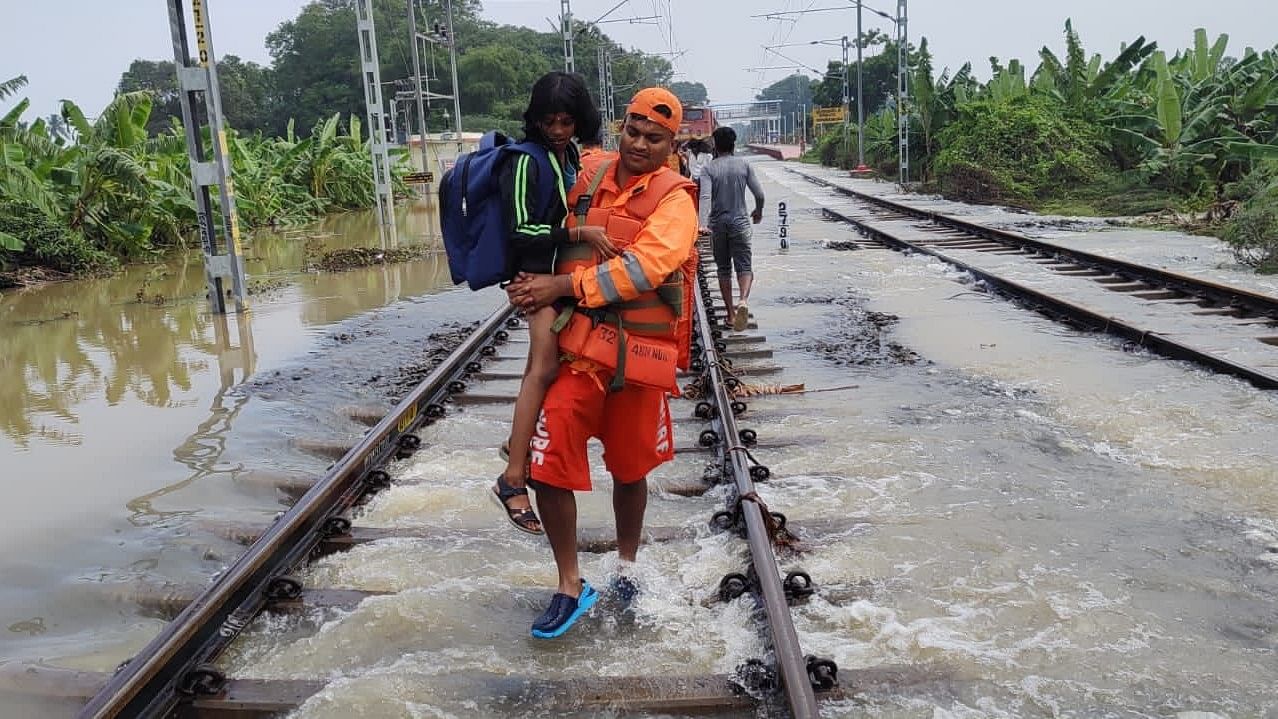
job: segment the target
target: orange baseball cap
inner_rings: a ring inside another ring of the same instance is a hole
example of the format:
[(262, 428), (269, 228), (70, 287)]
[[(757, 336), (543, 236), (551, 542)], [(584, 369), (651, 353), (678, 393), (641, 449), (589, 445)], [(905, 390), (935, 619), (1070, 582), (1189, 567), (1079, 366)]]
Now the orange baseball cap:
[[(683, 109), (681, 104), (677, 97), (667, 89), (659, 87), (650, 87), (641, 90), (633, 97), (627, 109), (627, 113), (643, 117), (648, 120), (669, 129), (672, 134), (677, 135), (682, 121)], [(671, 113), (669, 117), (656, 109), (660, 104), (668, 107)]]

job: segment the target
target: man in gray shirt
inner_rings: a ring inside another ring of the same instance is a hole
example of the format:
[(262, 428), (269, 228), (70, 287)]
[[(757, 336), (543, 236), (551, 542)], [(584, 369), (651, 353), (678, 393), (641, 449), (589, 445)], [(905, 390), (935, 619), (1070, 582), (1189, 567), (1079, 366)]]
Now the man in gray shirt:
[[(736, 133), (731, 127), (720, 127), (713, 132), (716, 157), (703, 168), (701, 173), (699, 213), (700, 233), (710, 235), (721, 293), (734, 331), (744, 331), (748, 321), (748, 300), (753, 280), (751, 260), (751, 220), (755, 225), (761, 222), (765, 197), (749, 162), (734, 155)], [(747, 187), (754, 197), (755, 209), (747, 215), (745, 192)], [(734, 302), (732, 290), (732, 272), (735, 267), (739, 288), (739, 298)]]

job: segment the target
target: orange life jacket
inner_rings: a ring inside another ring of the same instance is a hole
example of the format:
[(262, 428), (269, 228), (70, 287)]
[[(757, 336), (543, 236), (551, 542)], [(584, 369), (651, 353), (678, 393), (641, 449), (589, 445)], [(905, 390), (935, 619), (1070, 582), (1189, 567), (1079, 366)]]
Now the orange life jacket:
[(591, 176), (594, 171), (604, 162), (610, 161), (616, 155), (600, 148), (590, 147), (582, 150), (579, 160), (580, 164), (580, 172), (583, 177)]
[[(562, 353), (589, 360), (615, 372), (610, 388), (615, 392), (628, 383), (677, 393), (676, 370), (688, 367), (691, 337), (691, 304), (697, 259), (695, 245), (682, 265), (658, 287), (628, 301), (595, 309), (571, 308), (562, 313), (556, 325)], [(686, 191), (695, 198), (696, 188), (689, 180), (664, 168), (651, 175), (640, 192), (634, 192), (621, 207), (595, 207), (595, 192), (617, 155), (609, 154), (578, 181), (568, 196), (568, 205), (573, 211), (566, 221), (569, 228), (586, 225), (601, 226), (621, 253), (635, 241), (647, 217), (654, 212), (662, 199), (672, 192)], [(601, 260), (590, 246), (583, 242), (560, 246), (556, 261), (556, 273), (567, 275), (579, 267), (595, 267)]]

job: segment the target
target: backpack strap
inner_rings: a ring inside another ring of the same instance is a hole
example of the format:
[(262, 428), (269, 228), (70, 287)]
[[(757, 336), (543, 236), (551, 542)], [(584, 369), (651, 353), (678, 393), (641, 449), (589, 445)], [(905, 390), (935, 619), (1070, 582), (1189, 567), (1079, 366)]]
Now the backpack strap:
[(577, 219), (578, 226), (584, 225), (595, 194), (611, 166), (611, 159), (601, 162), (591, 177), (585, 192), (579, 196), (572, 210)]

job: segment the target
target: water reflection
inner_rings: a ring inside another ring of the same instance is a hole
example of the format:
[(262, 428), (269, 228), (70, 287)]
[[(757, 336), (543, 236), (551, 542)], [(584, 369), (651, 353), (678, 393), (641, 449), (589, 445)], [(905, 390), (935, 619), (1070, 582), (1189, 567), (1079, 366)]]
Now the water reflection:
[[(207, 332), (207, 316), (202, 313), (204, 280), (200, 266), (187, 254), (169, 265), (133, 267), (112, 278), (56, 284), (7, 294), (0, 299), (0, 429), (23, 448), (33, 435), (70, 443), (78, 443), (75, 406), (91, 396), (103, 396), (112, 406), (129, 394), (152, 406), (168, 406), (173, 388), (190, 389), (191, 373), (204, 368), (205, 359), (183, 355), (179, 348), (199, 343)], [(197, 295), (201, 304), (168, 298)]]
[[(0, 294), (0, 434), (20, 449), (29, 449), (33, 441), (63, 446), (83, 443), (79, 408), (91, 400), (104, 400), (111, 408), (126, 402), (167, 409), (194, 404), (193, 377), (223, 363), (220, 330), (207, 308), (201, 254), (180, 253), (159, 264), (131, 266), (111, 278), (58, 283)], [(258, 233), (247, 242), (246, 265), (259, 311), (248, 318), (257, 325), (265, 314), (277, 314), (293, 300), (303, 304), (298, 319), (304, 325), (330, 323), (409, 296), (449, 286), (447, 263), (441, 254), (410, 263), (325, 274), (304, 274), (308, 253), (377, 244), (376, 218), (369, 211), (329, 217), (313, 226)], [(398, 210), (401, 240), (442, 248), (434, 205), (424, 201)]]
[[(198, 348), (216, 358), (220, 386), (212, 400), (209, 415), (186, 440), (173, 450), (174, 459), (192, 471), (187, 478), (136, 498), (127, 503), (130, 514), (129, 521), (135, 525), (148, 525), (177, 516), (190, 514), (192, 510), (174, 511), (159, 511), (154, 508), (154, 501), (219, 471), (218, 463), (224, 453), (227, 437), (236, 417), (248, 401), (248, 396), (232, 390), (255, 372), (257, 356), (254, 348), (252, 324), (247, 313), (232, 315), (213, 315), (211, 321), (215, 336), (213, 343)], [(232, 326), (236, 331), (232, 338)]]
[(386, 305), (429, 289), (443, 288), (451, 285), (446, 257), (442, 254), (429, 256), (417, 261), (395, 265), (377, 266), (357, 271), (351, 271), (305, 278), (300, 283), (301, 292), (306, 301), (302, 309), (302, 317), (306, 324), (328, 324), (374, 308)]

